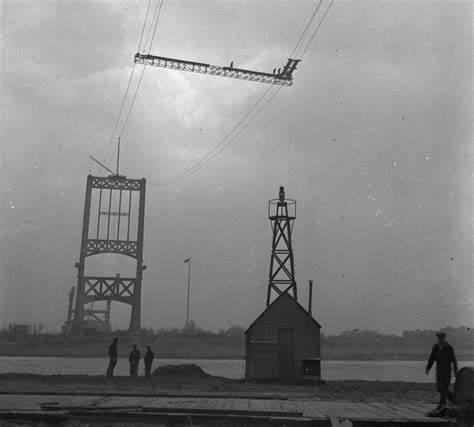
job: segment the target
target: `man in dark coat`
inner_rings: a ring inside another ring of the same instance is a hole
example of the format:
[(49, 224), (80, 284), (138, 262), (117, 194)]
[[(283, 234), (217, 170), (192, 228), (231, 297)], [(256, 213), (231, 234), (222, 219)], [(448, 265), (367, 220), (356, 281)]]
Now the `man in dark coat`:
[(152, 365), (154, 358), (154, 353), (149, 345), (148, 347), (147, 345), (147, 351), (144, 357), (145, 369), (145, 376), (146, 378), (150, 378)]
[(438, 343), (433, 346), (431, 353), (425, 372), (428, 375), (431, 368), (436, 361), (436, 378), (437, 390), (440, 394), (439, 408), (440, 407), (446, 404), (446, 399), (452, 400), (452, 393), (449, 392), (449, 387), (451, 379), (451, 374), (452, 370), (451, 365), (453, 366), (455, 376), (457, 375), (458, 367), (453, 347), (446, 342), (446, 334), (443, 332), (438, 332), (436, 335), (438, 339)]
[(117, 363), (118, 352), (117, 348), (118, 338), (114, 338), (113, 341), (109, 347), (108, 351), (109, 361), (109, 365), (107, 371), (106, 377), (108, 378), (112, 378), (114, 369)]
[(141, 357), (140, 352), (137, 348), (137, 346), (133, 345), (129, 356), (130, 370), (130, 374), (133, 380), (138, 378), (138, 371), (139, 361)]

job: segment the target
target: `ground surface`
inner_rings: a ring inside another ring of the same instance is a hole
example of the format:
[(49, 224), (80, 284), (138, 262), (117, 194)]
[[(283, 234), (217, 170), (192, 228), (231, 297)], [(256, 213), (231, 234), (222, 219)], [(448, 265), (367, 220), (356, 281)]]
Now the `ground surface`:
[(143, 377), (134, 382), (128, 377), (119, 377), (107, 380), (102, 376), (65, 375), (49, 376), (26, 374), (0, 374), (0, 393), (6, 394), (10, 393), (75, 394), (113, 395), (174, 396), (205, 396), (274, 398), (356, 402), (427, 403), (436, 403), (436, 394), (433, 384), (394, 382), (342, 381), (330, 381), (325, 384), (317, 385), (281, 384), (270, 382), (258, 382), (214, 377), (207, 375), (187, 375), (159, 376), (146, 381)]

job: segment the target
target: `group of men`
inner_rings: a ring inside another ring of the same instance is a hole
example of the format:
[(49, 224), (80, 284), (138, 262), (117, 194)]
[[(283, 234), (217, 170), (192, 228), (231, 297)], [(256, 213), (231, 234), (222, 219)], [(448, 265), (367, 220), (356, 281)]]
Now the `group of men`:
[[(118, 353), (117, 345), (118, 343), (118, 338), (114, 338), (113, 341), (109, 347), (108, 353), (109, 359), (109, 365), (107, 371), (106, 378), (112, 378), (113, 376), (114, 369), (117, 363)], [(129, 355), (130, 375), (133, 379), (138, 379), (138, 374), (139, 362), (141, 358), (140, 352), (135, 344), (134, 344), (131, 351)], [(151, 348), (151, 346), (147, 346), (147, 350), (144, 357), (145, 371), (145, 377), (150, 379), (151, 375), (151, 371), (154, 358), (154, 353)]]

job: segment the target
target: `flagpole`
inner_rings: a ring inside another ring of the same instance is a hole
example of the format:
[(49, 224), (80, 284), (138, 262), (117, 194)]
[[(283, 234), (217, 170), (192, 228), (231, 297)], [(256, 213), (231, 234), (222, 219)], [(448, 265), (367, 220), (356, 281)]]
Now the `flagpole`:
[(186, 324), (186, 328), (190, 327), (189, 326), (189, 313), (190, 295), (190, 281), (191, 263), (191, 258), (189, 258), (188, 265), (188, 280), (187, 299), (187, 305)]

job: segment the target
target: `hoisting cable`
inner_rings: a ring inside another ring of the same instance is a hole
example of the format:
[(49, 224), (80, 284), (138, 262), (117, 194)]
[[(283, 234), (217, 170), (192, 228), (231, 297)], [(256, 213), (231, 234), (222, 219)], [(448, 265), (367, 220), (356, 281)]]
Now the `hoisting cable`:
[[(128, 112), (121, 129), (119, 136), (122, 138), (134, 105), (137, 96), (143, 77), (146, 68), (147, 67), (143, 66), (141, 74), (134, 94)], [(153, 44), (158, 23), (160, 16), (163, 3), (163, 0), (160, 0), (159, 7), (157, 4), (157, 12), (153, 32), (148, 50), (149, 54), (152, 48)]]
[(319, 9), (323, 1), (324, 0), (320, 0), (312, 15), (305, 28), (303, 32), (300, 36), (294, 48), (289, 57), (294, 59), (294, 56), (297, 50), (300, 46), (300, 44), (307, 33), (313, 21), (315, 16)]
[[(114, 128), (107, 147), (106, 152), (103, 158), (103, 164), (105, 161), (112, 145), (120, 120), (122, 116), (123, 111), (131, 85), (135, 70), (136, 64), (134, 63), (132, 68), (126, 89), (118, 115), (115, 123)], [(148, 19), (149, 12), (152, 0), (149, 0), (143, 25), (140, 39), (138, 47), (138, 51), (140, 51)]]
[(309, 47), (313, 39), (321, 26), (327, 15), (331, 7), (334, 2), (334, 0), (331, 0), (331, 1), (315, 30), (312, 35), (309, 41), (303, 51), (299, 59), (302, 59), (304, 55)]

